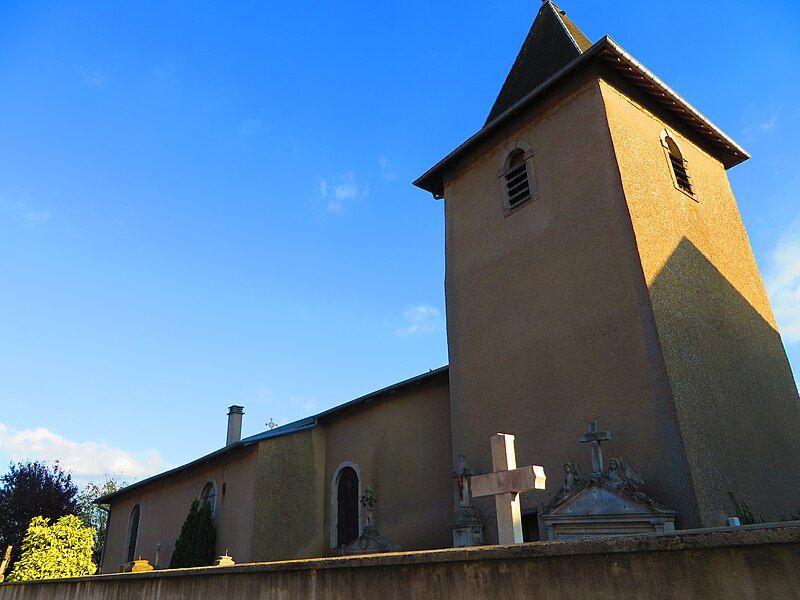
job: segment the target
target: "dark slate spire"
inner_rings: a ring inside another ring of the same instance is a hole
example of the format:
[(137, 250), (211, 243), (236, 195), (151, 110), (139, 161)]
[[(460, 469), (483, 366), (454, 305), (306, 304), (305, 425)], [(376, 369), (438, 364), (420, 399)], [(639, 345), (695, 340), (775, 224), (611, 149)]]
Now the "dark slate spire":
[(544, 1), (486, 121), (488, 123), (577, 57), (592, 45), (590, 41), (572, 21), (552, 2)]

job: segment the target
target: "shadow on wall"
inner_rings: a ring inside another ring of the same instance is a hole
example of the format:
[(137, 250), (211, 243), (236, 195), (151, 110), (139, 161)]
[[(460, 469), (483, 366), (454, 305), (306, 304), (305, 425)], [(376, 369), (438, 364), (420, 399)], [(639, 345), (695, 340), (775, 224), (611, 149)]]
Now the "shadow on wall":
[(796, 512), (800, 504), (800, 443), (796, 428), (800, 422), (800, 400), (780, 335), (717, 269), (693, 243), (683, 238), (649, 288), (657, 328), (703, 520), (709, 523), (735, 513), (729, 492), (747, 503), (768, 520), (775, 520)]

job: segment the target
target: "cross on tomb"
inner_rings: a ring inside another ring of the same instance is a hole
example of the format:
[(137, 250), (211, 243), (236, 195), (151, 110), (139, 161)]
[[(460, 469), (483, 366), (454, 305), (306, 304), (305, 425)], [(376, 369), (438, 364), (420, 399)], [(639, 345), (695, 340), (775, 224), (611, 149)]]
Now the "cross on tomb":
[(604, 470), (604, 464), (601, 446), (601, 442), (611, 440), (611, 433), (608, 431), (598, 431), (598, 426), (596, 421), (591, 421), (588, 426), (588, 432), (579, 438), (580, 443), (589, 443), (591, 448), (592, 465), (593, 475), (598, 476), (602, 474)]
[(493, 472), (471, 477), (470, 484), (472, 497), (495, 496), (499, 544), (523, 543), (523, 539), (519, 493), (535, 489), (545, 489), (546, 478), (543, 467), (535, 465), (517, 468), (514, 446), (514, 435), (499, 433), (491, 438)]

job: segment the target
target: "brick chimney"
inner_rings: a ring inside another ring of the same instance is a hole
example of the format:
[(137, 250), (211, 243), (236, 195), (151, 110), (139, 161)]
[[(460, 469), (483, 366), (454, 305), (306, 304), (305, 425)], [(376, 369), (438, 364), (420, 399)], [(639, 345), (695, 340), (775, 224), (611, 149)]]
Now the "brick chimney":
[(226, 447), (241, 440), (242, 421), (244, 413), (244, 406), (233, 405), (229, 407), (227, 432)]

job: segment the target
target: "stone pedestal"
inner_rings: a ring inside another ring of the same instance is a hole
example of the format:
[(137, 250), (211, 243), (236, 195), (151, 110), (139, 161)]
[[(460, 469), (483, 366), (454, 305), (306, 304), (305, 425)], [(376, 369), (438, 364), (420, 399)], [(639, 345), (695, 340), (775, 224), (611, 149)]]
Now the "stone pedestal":
[(451, 524), (453, 535), (453, 547), (460, 547), (479, 546), (484, 544), (484, 525), (479, 512), (475, 506), (460, 506), (456, 512), (453, 520)]

